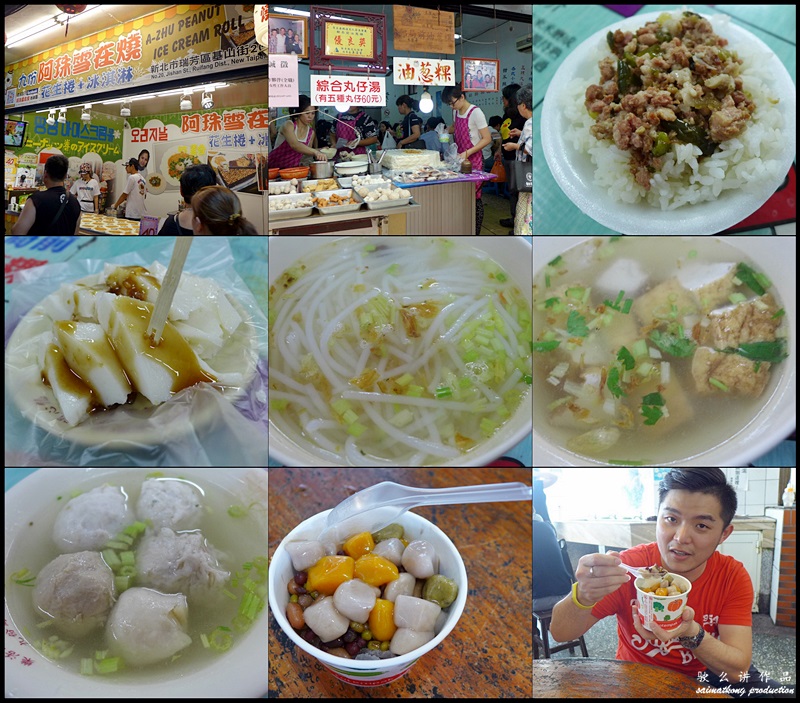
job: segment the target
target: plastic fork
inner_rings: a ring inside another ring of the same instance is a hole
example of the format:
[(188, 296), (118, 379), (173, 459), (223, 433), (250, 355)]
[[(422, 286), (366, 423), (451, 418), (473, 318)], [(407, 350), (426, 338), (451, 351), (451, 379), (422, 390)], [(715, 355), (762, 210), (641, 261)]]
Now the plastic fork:
[(532, 500), (532, 487), (519, 482), (485, 484), (437, 489), (411, 487), (387, 481), (373, 485), (350, 496), (336, 506), (327, 516), (326, 525), (318, 540), (340, 542), (354, 534), (366, 531), (374, 532), (392, 523), (406, 511), (417, 506)]

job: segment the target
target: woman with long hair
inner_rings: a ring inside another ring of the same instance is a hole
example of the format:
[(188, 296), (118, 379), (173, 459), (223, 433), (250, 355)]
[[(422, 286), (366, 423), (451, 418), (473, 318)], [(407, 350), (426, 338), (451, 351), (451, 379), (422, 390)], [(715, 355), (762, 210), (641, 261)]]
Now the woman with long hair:
[(259, 235), (254, 225), (243, 216), (240, 202), (236, 194), (230, 189), (217, 185), (203, 187), (196, 192), (191, 201), (191, 205), (194, 216), (192, 223), (194, 234), (199, 235)]

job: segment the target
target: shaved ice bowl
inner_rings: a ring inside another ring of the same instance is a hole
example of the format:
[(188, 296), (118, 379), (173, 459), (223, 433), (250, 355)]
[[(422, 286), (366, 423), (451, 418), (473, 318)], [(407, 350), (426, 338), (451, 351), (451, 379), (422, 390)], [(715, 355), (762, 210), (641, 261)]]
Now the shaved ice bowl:
[(653, 622), (667, 632), (677, 628), (682, 622), (681, 615), (688, 601), (688, 596), (691, 590), (692, 584), (684, 577), (676, 574), (672, 574), (674, 584), (685, 592), (678, 595), (668, 596), (657, 596), (652, 593), (641, 590), (641, 586), (645, 579), (641, 578), (635, 580), (634, 584), (637, 594), (637, 609), (640, 622), (645, 629), (652, 631), (651, 626)]

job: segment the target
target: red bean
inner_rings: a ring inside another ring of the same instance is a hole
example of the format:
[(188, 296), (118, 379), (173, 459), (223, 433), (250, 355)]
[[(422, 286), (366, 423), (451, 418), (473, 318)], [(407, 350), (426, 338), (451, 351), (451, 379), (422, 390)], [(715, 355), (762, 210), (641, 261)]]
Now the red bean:
[(302, 595), (308, 592), (304, 587), (297, 584), (295, 580), (293, 579), (288, 582), (287, 587), (288, 592), (292, 595)]
[(304, 609), (308, 607), (314, 603), (314, 599), (308, 594), (303, 594), (298, 597), (298, 602), (301, 606)]
[(350, 655), (354, 657), (360, 652), (361, 648), (359, 644), (359, 640), (355, 640), (345, 644), (345, 649)]
[(305, 625), (303, 609), (298, 603), (292, 602), (288, 602), (286, 610), (286, 616), (291, 626), (296, 630), (302, 629)]
[(295, 583), (299, 586), (304, 586), (308, 578), (308, 574), (304, 571), (300, 571), (295, 573), (294, 579)]

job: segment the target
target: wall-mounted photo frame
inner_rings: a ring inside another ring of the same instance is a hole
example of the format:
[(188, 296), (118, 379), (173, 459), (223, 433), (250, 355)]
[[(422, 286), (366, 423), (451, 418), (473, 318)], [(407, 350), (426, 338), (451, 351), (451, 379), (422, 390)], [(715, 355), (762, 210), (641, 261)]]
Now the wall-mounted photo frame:
[(308, 58), (308, 18), (286, 15), (270, 14), (268, 21), (268, 55), (295, 54), (300, 58)]
[(316, 70), (323, 71), (327, 69), (345, 70), (349, 73), (376, 73), (383, 76), (388, 70), (386, 59), (387, 43), (386, 15), (352, 11), (354, 10), (312, 6), (309, 21), (311, 36), (311, 55), (309, 59), (309, 66), (312, 71)]
[(499, 60), (480, 58), (462, 57), (462, 90), (469, 92), (494, 92), (498, 91), (500, 66)]

